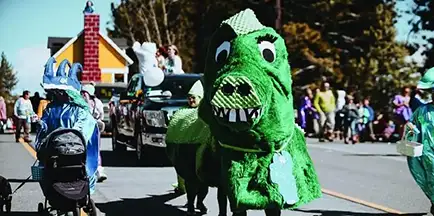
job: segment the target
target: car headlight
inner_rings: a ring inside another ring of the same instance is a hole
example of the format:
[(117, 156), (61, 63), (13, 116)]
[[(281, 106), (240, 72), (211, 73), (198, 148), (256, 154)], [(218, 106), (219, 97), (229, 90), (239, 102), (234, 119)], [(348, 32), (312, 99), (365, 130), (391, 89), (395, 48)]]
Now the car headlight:
[(156, 111), (145, 110), (143, 113), (144, 119), (146, 124), (153, 127), (167, 127), (166, 122), (164, 111)]

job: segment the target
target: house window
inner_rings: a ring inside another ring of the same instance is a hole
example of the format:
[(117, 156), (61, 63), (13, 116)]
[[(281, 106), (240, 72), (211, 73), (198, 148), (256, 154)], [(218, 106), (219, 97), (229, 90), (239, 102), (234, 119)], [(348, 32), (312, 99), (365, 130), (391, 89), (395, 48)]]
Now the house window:
[(117, 82), (124, 82), (124, 74), (115, 74), (114, 73), (115, 77), (114, 81)]

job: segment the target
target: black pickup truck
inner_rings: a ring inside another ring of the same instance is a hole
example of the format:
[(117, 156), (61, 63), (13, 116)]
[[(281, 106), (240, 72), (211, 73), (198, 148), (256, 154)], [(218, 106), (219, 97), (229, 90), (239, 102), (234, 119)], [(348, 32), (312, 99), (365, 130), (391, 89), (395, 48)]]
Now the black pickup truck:
[(151, 149), (156, 147), (165, 148), (165, 136), (170, 118), (174, 112), (183, 107), (188, 105), (187, 96), (190, 89), (197, 80), (202, 79), (202, 74), (183, 74), (165, 75), (164, 81), (158, 86), (146, 90), (144, 84), (142, 74), (135, 74), (131, 79), (127, 87), (126, 91), (121, 93), (119, 98), (114, 101), (115, 107), (111, 113), (112, 133), (112, 147), (114, 152), (122, 152), (126, 151), (128, 147), (135, 149), (138, 161), (151, 154)]

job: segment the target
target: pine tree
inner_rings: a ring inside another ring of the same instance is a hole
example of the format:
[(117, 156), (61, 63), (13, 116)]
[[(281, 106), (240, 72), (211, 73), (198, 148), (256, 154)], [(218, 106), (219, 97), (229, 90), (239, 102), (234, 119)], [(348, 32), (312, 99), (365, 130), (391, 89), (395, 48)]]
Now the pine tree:
[[(334, 87), (339, 86), (348, 89), (352, 88), (364, 96), (372, 96), (373, 103), (378, 108), (387, 106), (392, 95), (398, 93), (398, 89), (411, 81), (410, 76), (415, 70), (414, 63), (404, 61), (409, 54), (408, 49), (402, 44), (395, 41), (396, 31), (394, 25), (397, 15), (394, 9), (394, 1), (388, 0), (374, 0), (370, 1), (360, 0), (341, 0), (331, 1), (321, 0), (317, 1), (311, 0), (302, 1), (296, 0), (285, 0), (285, 20), (284, 33), (290, 57), (291, 65), (296, 73), (294, 80), (296, 84), (306, 84), (320, 81), (322, 76), (327, 76)], [(297, 74), (297, 69), (312, 68), (307, 72)]]
[(18, 80), (12, 66), (8, 61), (4, 52), (3, 51), (1, 55), (0, 72), (0, 95), (7, 99), (11, 98), (12, 92), (12, 91), (18, 82)]
[[(404, 0), (408, 3), (408, 7), (402, 11), (399, 12), (403, 13), (410, 14), (412, 18), (407, 22), (411, 26), (411, 30), (407, 36), (407, 45), (412, 49), (413, 53), (423, 46), (423, 51), (424, 52), (420, 53), (426, 57), (423, 68), (422, 66), (419, 71), (423, 73), (428, 69), (434, 67), (434, 37), (432, 33), (434, 30), (434, 22), (433, 18), (434, 6), (434, 2), (430, 0)], [(411, 38), (416, 40), (409, 41)], [(397, 0), (400, 1), (405, 1), (403, 0)]]

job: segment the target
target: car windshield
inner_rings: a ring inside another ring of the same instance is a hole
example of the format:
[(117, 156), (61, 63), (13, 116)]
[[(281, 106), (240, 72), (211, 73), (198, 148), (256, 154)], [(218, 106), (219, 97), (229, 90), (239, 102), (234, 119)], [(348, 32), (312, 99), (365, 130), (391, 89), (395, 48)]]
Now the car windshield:
[(114, 92), (114, 94), (119, 94), (124, 91), (125, 91), (126, 88), (122, 87), (106, 86), (96, 86), (95, 89), (95, 96), (100, 99), (103, 103), (108, 103), (112, 97)]
[(201, 78), (200, 76), (168, 76), (164, 79), (163, 83), (156, 87), (152, 87), (151, 90), (155, 90), (170, 91), (172, 95), (171, 99), (187, 99), (187, 96), (190, 89), (191, 89), (195, 82)]

